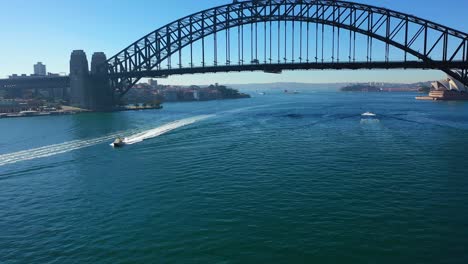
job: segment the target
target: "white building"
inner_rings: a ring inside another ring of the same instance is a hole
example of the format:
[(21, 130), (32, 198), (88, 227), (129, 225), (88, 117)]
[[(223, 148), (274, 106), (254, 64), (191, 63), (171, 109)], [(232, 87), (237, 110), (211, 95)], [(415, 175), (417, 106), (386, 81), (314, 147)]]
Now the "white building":
[(448, 90), (467, 91), (467, 89), (463, 84), (449, 76), (448, 77), (446, 80), (437, 81), (432, 83), (432, 88), (435, 90), (439, 91)]

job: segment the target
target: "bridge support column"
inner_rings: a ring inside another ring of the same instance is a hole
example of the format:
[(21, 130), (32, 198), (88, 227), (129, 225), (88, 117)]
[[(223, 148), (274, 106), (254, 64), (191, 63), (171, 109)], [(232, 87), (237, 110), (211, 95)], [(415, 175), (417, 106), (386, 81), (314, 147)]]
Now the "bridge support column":
[(76, 50), (72, 52), (70, 62), (70, 87), (71, 91), (70, 98), (70, 105), (78, 107), (88, 109), (87, 101), (86, 99), (87, 95), (86, 91), (88, 86), (89, 72), (88, 63), (86, 55), (83, 50)]
[(107, 75), (108, 73), (108, 67), (106, 55), (102, 52), (95, 52), (92, 57), (91, 68), (90, 85), (91, 91), (90, 91), (92, 100), (91, 101), (91, 106), (93, 110), (102, 111), (111, 111), (114, 107), (114, 94), (110, 84), (110, 80)]
[(107, 67), (106, 56), (103, 52), (93, 54), (91, 65), (91, 72), (89, 72), (88, 61), (85, 52), (81, 50), (76, 50), (72, 52), (70, 62), (70, 86), (71, 90), (70, 101), (71, 105), (74, 106), (94, 111), (112, 111), (114, 104), (113, 97), (113, 93), (110, 87), (110, 83), (107, 77)]

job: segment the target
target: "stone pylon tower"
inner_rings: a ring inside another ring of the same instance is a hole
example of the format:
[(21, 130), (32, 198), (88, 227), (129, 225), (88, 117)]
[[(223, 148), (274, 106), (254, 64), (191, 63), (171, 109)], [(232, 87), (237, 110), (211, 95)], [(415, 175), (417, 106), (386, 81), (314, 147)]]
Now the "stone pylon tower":
[(87, 56), (85, 52), (81, 50), (76, 50), (72, 52), (70, 62), (70, 75), (71, 97), (71, 105), (94, 111), (109, 111), (113, 109), (114, 103), (114, 97), (113, 92), (110, 87), (110, 82), (107, 75), (108, 69), (106, 55), (102, 52), (97, 52), (93, 54), (91, 64), (91, 72), (89, 72)]
[(91, 89), (92, 98), (91, 103), (91, 109), (99, 111), (108, 111), (113, 109), (114, 103), (114, 94), (110, 86), (110, 81), (107, 75), (108, 73), (108, 67), (106, 55), (102, 52), (97, 52), (93, 54), (91, 64), (91, 74), (90, 79), (92, 84)]
[(83, 50), (74, 50), (71, 55), (70, 62), (70, 85), (71, 89), (70, 100), (71, 105), (74, 106), (87, 109), (86, 100), (87, 95), (86, 90), (88, 86), (89, 74), (88, 62), (86, 54)]

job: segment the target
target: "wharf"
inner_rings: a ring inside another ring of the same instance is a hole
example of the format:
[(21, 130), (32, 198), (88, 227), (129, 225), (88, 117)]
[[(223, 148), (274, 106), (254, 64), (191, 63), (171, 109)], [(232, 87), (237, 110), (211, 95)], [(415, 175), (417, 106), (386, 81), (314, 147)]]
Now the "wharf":
[[(49, 116), (66, 115), (70, 115), (82, 113), (90, 113), (94, 112), (89, 110), (68, 106), (62, 106), (62, 109), (57, 111), (30, 111), (15, 113), (0, 113), (0, 119), (5, 118), (11, 118), (30, 117)], [(160, 105), (153, 106), (128, 106), (118, 107), (110, 112), (128, 111), (132, 111), (151, 110), (160, 109), (164, 108)]]
[(416, 97), (416, 100), (432, 100), (430, 101), (436, 100), (434, 97), (426, 96), (420, 96)]

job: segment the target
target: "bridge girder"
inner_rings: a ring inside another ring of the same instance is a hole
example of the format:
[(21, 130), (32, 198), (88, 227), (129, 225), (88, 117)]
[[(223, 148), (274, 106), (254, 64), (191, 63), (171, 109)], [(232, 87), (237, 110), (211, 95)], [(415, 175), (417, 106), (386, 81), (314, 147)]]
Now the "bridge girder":
[[(263, 70), (266, 66), (281, 70), (291, 69), (350, 68), (384, 68), (381, 64), (387, 64), (389, 68), (393, 68), (389, 48), (394, 47), (404, 52), (404, 60), (396, 62), (400, 68), (412, 68), (414, 64), (422, 68), (439, 69), (468, 86), (468, 35), (464, 33), (424, 19), (383, 8), (344, 1), (318, 0), (257, 0), (237, 2), (209, 9), (184, 17), (158, 29), (140, 39), (108, 60), (110, 76), (114, 87), (121, 97), (141, 78), (167, 74), (184, 74), (208, 72), (219, 72), (213, 67), (220, 67), (219, 71)], [(217, 33), (226, 31), (226, 60), (224, 65), (217, 60)], [(244, 59), (244, 26), (251, 25), (251, 60), (247, 64)], [(356, 34), (367, 37), (366, 56), (362, 61), (356, 60)], [(234, 64), (230, 59), (230, 31), (237, 27), (238, 61)], [(332, 40), (332, 56), (325, 60), (324, 51), (325, 26), (332, 27), (333, 36), (327, 36)], [(209, 36), (214, 36), (213, 65), (208, 65), (205, 59), (205, 39)], [(384, 42), (384, 61), (373, 61), (373, 40)], [(278, 23), (278, 53), (277, 60), (272, 60), (272, 23)], [(264, 56), (262, 64), (258, 55), (258, 44), (257, 31), (258, 25), (264, 25)], [(202, 41), (202, 61), (200, 66), (195, 65), (193, 57), (193, 44)], [(190, 53), (188, 67), (183, 66), (182, 52), (183, 48), (188, 48)], [(340, 56), (344, 45), (350, 45), (346, 60), (345, 68)], [(289, 61), (287, 47), (289, 39), (293, 41), (291, 48), (292, 57)], [(173, 69), (171, 56), (178, 55), (178, 65)], [(315, 53), (308, 49), (312, 41), (317, 43)], [(295, 37), (300, 39), (300, 51), (294, 44)], [(300, 30), (300, 36), (294, 36), (296, 23)], [(345, 30), (349, 39), (344, 40), (341, 30)], [(255, 24), (255, 56), (253, 55), (254, 29)], [(315, 24), (316, 30), (311, 34), (311, 24)], [(288, 23), (292, 24), (292, 31), (288, 33)], [(281, 25), (284, 21), (284, 36), (282, 36)], [(305, 53), (304, 42), (307, 42), (307, 58)], [(301, 54), (298, 58), (294, 57), (294, 51)], [(321, 56), (317, 49), (321, 45)], [(270, 31), (268, 41), (267, 25)], [(302, 64), (297, 67), (290, 64)], [(284, 47), (284, 54), (279, 51)], [(319, 43), (321, 26), (321, 43)], [(355, 63), (356, 67), (349, 65)]]

